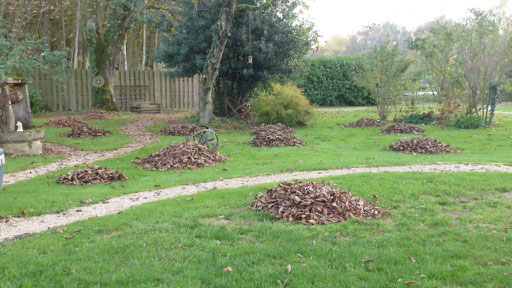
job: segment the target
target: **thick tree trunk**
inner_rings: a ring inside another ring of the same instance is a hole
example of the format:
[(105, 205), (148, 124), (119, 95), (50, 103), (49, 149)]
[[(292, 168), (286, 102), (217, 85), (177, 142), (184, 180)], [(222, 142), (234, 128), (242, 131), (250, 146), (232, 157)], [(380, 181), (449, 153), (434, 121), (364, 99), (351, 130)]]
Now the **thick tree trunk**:
[(218, 73), (224, 50), (229, 34), (233, 19), (235, 8), (235, 0), (225, 0), (221, 12), (220, 18), (218, 24), (218, 28), (217, 35), (215, 35), (207, 62), (205, 66), (202, 82), (202, 93), (200, 99), (200, 106), (199, 111), (201, 124), (208, 124), (212, 118), (213, 112), (213, 89)]

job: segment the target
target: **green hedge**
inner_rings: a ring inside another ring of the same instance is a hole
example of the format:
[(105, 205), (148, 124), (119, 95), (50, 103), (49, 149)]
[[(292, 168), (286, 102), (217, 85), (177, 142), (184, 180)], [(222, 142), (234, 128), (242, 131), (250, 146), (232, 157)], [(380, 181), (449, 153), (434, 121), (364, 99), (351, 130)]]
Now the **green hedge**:
[(314, 104), (321, 106), (355, 106), (376, 105), (368, 90), (355, 84), (355, 75), (357, 68), (363, 60), (363, 56), (342, 56), (344, 57), (314, 58), (305, 58), (300, 61), (299, 66), (293, 78), (295, 83), (303, 90), (303, 94)]

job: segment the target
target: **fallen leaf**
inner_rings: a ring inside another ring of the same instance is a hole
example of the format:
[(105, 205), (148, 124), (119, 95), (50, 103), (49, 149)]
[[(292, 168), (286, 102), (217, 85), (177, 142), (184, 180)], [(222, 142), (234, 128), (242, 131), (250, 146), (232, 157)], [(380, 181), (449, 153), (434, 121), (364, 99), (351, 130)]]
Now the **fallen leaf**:
[(361, 260), (362, 264), (369, 263), (374, 261), (374, 259), (370, 257), (370, 258), (365, 259)]
[(287, 274), (290, 274), (292, 269), (291, 265), (289, 263), (287, 266)]
[(422, 274), (423, 275), (420, 275), (421, 280), (422, 279), (426, 278), (426, 275)]
[(416, 284), (416, 282), (414, 281), (406, 281), (408, 282), (404, 282), (404, 285), (410, 286), (414, 284)]
[(223, 271), (228, 272), (233, 272), (233, 269), (231, 267), (227, 267), (223, 269), (225, 270)]
[(488, 262), (487, 265), (489, 266), (493, 266), (494, 265), (493, 262)]
[(304, 257), (300, 254), (295, 255), (298, 257), (296, 258), (302, 258)]
[(66, 232), (67, 230), (67, 228), (65, 227), (60, 227), (56, 229), (55, 228), (55, 232), (60, 234)]
[(502, 265), (506, 265), (507, 263), (507, 261), (505, 259), (501, 259), (501, 263)]
[(411, 256), (411, 261), (414, 263), (416, 263), (415, 259), (412, 257)]

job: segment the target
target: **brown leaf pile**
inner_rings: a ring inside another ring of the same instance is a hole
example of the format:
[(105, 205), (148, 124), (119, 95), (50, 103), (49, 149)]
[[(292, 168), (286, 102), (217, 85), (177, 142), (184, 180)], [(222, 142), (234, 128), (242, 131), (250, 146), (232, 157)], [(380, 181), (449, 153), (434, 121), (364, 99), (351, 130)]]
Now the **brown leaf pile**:
[(164, 171), (170, 169), (192, 169), (213, 166), (218, 162), (225, 162), (228, 158), (214, 151), (209, 150), (208, 148), (195, 142), (176, 142), (165, 148), (159, 150), (155, 153), (143, 158), (138, 158), (131, 162), (140, 165), (144, 168), (150, 170), (157, 170)]
[(102, 110), (96, 109), (90, 109), (89, 111), (88, 109), (82, 117), (82, 119), (89, 121), (90, 120), (103, 120), (101, 121), (109, 120), (110, 118), (110, 116), (108, 112)]
[(60, 177), (57, 183), (71, 185), (79, 186), (93, 184), (103, 183), (108, 184), (120, 181), (125, 181), (129, 179), (117, 169), (113, 171), (103, 167), (97, 166), (92, 167), (88, 167), (84, 169), (72, 171)]
[(286, 126), (280, 123), (273, 125), (262, 125), (257, 127), (249, 133), (256, 136), (248, 144), (258, 147), (272, 147), (295, 146), (303, 146), (303, 141), (292, 134), (294, 133), (293, 129)]
[(46, 123), (45, 126), (50, 127), (64, 128), (65, 127), (75, 127), (84, 126), (87, 124), (83, 122), (74, 117), (70, 116), (66, 116), (68, 117), (63, 117), (55, 119), (53, 119)]
[(368, 202), (361, 198), (352, 196), (349, 191), (344, 191), (335, 188), (330, 185), (314, 182), (283, 182), (280, 185), (269, 190), (264, 194), (259, 194), (251, 205), (251, 209), (262, 211), (267, 211), (286, 221), (293, 222), (298, 222), (305, 225), (325, 224), (344, 221), (350, 218), (363, 218), (370, 219), (386, 213), (385, 211)]
[(196, 126), (192, 124), (177, 124), (165, 128), (160, 131), (160, 134), (164, 135), (175, 136), (187, 136), (192, 135), (198, 132), (198, 130)]
[(89, 126), (87, 125), (81, 125), (83, 126), (78, 126), (72, 127), (72, 130), (68, 132), (61, 134), (61, 136), (75, 138), (79, 138), (92, 137), (90, 138), (98, 137), (102, 137), (107, 135), (112, 134), (112, 132), (101, 128)]
[(448, 153), (452, 152), (456, 153), (459, 152), (455, 149), (450, 148), (450, 146), (445, 144), (438, 140), (430, 138), (408, 138), (396, 141), (389, 146), (388, 150), (396, 151), (406, 153), (434, 154), (441, 153)]
[(413, 124), (403, 123), (397, 123), (390, 126), (385, 129), (381, 130), (382, 133), (393, 134), (421, 134), (425, 132), (423, 129)]
[(352, 123), (347, 124), (343, 125), (346, 127), (350, 127), (355, 128), (355, 127), (359, 128), (370, 127), (381, 127), (386, 125), (386, 122), (384, 121), (379, 120), (371, 118), (362, 118)]

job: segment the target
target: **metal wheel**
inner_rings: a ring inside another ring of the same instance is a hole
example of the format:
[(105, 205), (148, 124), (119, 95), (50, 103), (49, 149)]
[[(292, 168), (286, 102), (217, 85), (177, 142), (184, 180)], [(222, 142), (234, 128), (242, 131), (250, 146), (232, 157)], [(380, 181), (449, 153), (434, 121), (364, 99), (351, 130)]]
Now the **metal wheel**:
[(192, 141), (196, 142), (202, 145), (207, 147), (208, 149), (212, 151), (216, 151), (218, 148), (218, 137), (216, 133), (211, 127), (205, 126), (198, 126), (198, 132), (188, 137), (187, 138), (187, 142)]

